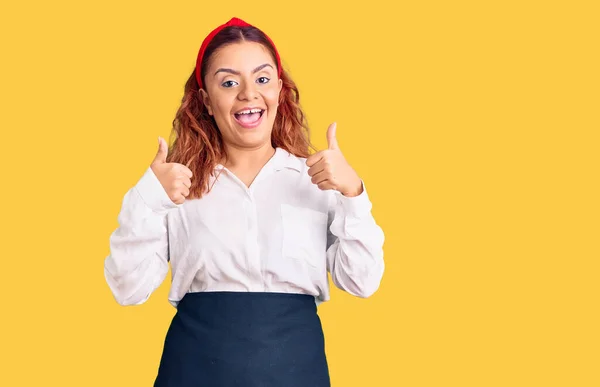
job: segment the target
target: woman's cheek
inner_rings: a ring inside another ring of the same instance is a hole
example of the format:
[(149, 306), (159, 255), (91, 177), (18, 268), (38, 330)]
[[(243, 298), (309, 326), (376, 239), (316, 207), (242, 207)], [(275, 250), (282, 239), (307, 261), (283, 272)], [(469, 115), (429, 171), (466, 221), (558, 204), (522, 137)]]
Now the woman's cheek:
[(276, 87), (274, 90), (270, 90), (270, 91), (267, 97), (268, 101), (268, 103), (272, 106), (276, 106), (279, 98), (279, 93)]

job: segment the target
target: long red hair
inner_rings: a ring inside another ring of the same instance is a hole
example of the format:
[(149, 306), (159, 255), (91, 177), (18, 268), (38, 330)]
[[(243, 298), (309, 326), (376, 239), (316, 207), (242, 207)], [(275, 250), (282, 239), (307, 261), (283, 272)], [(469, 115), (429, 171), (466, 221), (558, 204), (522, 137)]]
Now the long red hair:
[[(203, 104), (194, 70), (185, 84), (182, 102), (176, 113), (171, 134), (172, 144), (166, 161), (185, 164), (193, 173), (188, 199), (201, 198), (209, 189), (210, 176), (214, 173), (215, 166), (225, 158), (226, 154), (221, 134), (213, 117), (209, 113)], [(272, 147), (280, 147), (299, 157), (308, 157), (313, 146), (309, 139), (309, 128), (299, 102), (299, 92), (294, 82), (283, 68), (281, 72), (282, 86), (279, 98), (279, 105), (271, 136)], [(216, 35), (206, 49), (201, 66), (201, 75), (204, 83), (205, 72), (212, 55), (218, 48), (228, 44), (246, 41), (260, 43), (268, 49), (276, 63), (275, 51), (263, 32), (254, 27), (235, 27), (225, 28)]]

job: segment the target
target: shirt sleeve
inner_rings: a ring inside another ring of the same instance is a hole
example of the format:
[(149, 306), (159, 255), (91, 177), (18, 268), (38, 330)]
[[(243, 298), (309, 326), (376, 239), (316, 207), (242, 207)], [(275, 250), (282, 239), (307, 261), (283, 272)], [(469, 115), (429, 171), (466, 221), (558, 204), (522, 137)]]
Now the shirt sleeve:
[(118, 216), (118, 228), (112, 232), (109, 240), (110, 244), (110, 254), (105, 258), (104, 267), (104, 275), (110, 289), (119, 305), (136, 305), (144, 303), (150, 296), (152, 292), (158, 288), (164, 280), (168, 271), (169, 251), (167, 221), (168, 210), (181, 206), (171, 201), (152, 169), (148, 168), (137, 184), (124, 195), (120, 212)]
[(353, 197), (347, 197), (336, 191), (331, 196), (329, 215), (331, 220), (328, 233), (327, 266), (335, 286), (355, 296), (366, 298), (374, 294), (380, 285), (384, 270), (383, 250), (384, 236), (383, 230), (376, 222), (371, 212), (372, 206), (363, 182), (363, 193)]

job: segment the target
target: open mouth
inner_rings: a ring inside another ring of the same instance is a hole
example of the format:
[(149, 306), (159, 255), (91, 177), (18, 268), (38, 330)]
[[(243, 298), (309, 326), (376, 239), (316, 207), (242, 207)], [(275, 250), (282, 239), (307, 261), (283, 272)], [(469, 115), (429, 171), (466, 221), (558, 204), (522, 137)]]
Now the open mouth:
[(240, 111), (241, 112), (234, 113), (235, 120), (242, 126), (246, 128), (250, 128), (255, 127), (259, 125), (265, 111), (264, 109), (256, 108), (251, 108), (253, 109), (248, 109)]

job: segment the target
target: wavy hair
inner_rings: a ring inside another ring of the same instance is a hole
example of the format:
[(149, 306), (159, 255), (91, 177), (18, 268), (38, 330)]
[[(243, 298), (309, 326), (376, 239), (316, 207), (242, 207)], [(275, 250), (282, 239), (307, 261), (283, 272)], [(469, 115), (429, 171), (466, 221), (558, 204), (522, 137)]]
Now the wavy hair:
[[(185, 84), (182, 102), (176, 113), (171, 134), (172, 145), (169, 150), (167, 161), (186, 165), (193, 173), (188, 199), (201, 198), (203, 194), (210, 191), (210, 177), (214, 174), (216, 165), (227, 157), (220, 131), (214, 119), (203, 104), (194, 70)], [(279, 97), (279, 105), (271, 136), (272, 147), (280, 147), (299, 157), (308, 157), (313, 146), (309, 139), (309, 129), (305, 115), (300, 106), (298, 88), (285, 69), (281, 69), (282, 88)], [(206, 69), (213, 54), (217, 49), (225, 45), (246, 41), (259, 43), (266, 47), (272, 56), (274, 63), (277, 63), (274, 49), (262, 31), (255, 27), (243, 27), (234, 26), (225, 28), (216, 35), (206, 49), (201, 66), (201, 76), (204, 83)]]

